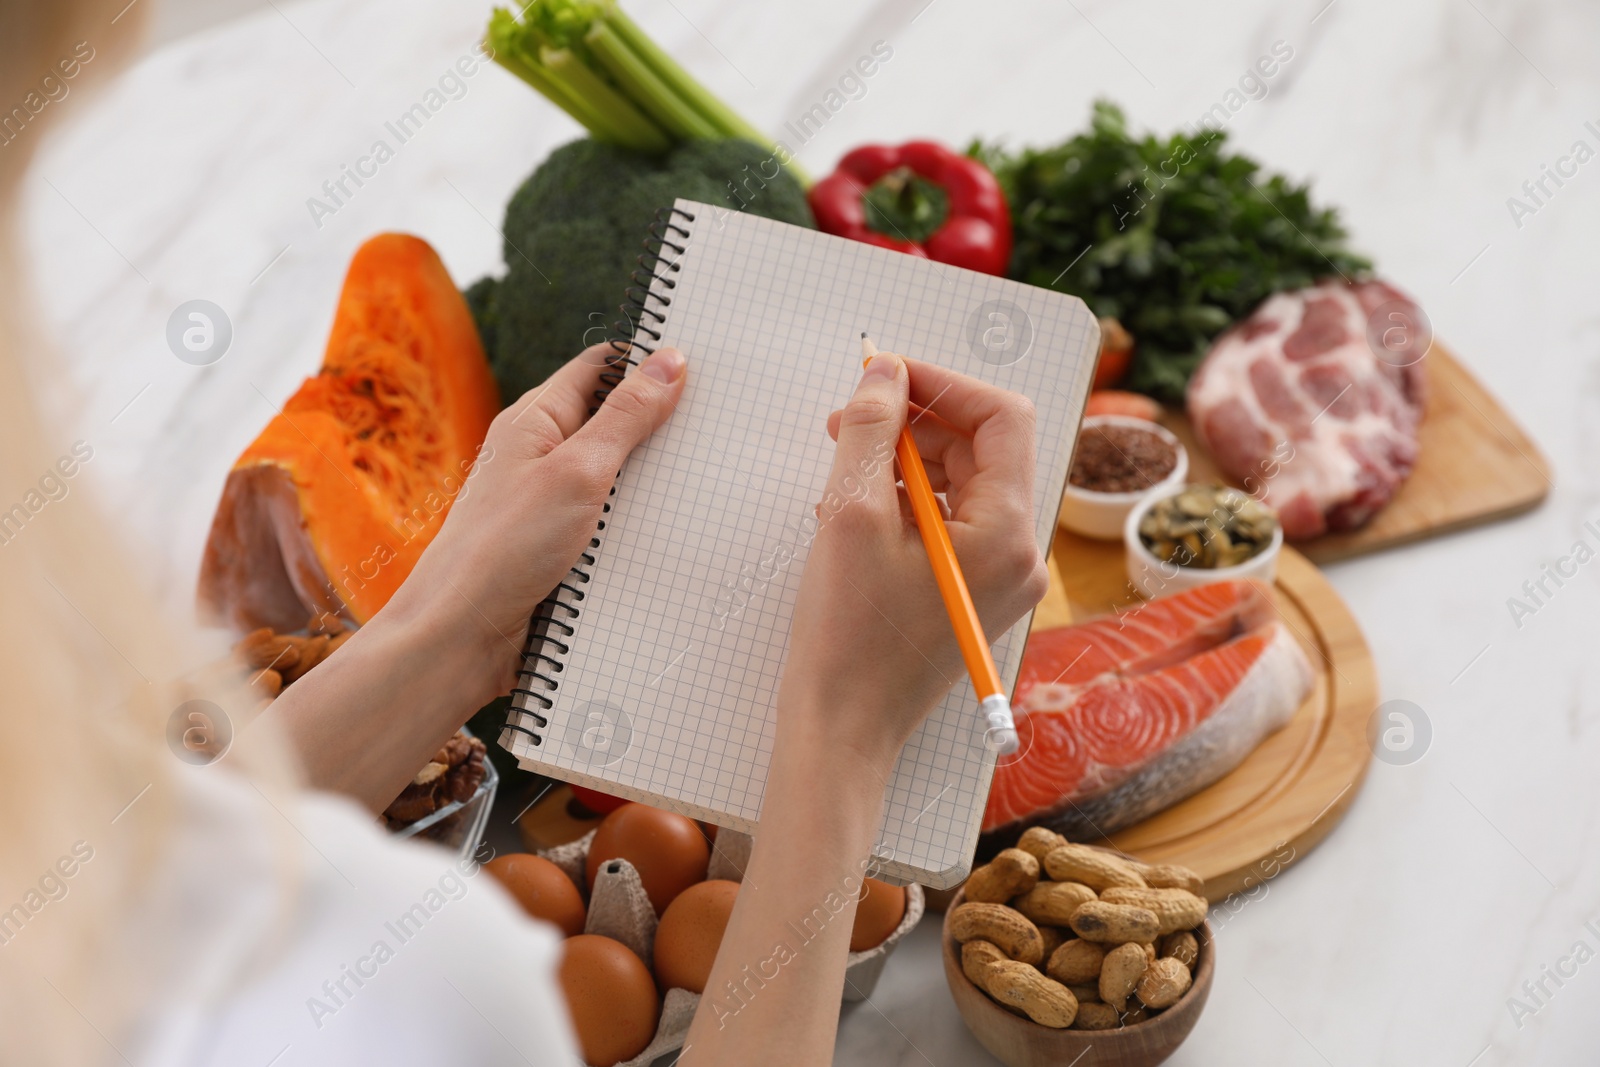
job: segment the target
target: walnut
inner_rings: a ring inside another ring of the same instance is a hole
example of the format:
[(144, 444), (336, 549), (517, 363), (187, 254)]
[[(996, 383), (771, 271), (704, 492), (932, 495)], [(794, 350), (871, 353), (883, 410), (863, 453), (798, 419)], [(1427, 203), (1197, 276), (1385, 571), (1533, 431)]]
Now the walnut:
[(443, 762), (433, 761), (425, 765), (415, 776), (411, 784), (413, 786), (428, 786), (443, 777), (449, 769), (448, 764)]
[(459, 765), (451, 769), (447, 776), (447, 787), (452, 800), (465, 803), (475, 793), (485, 777), (484, 761), (486, 750), (482, 742), (472, 738), (476, 749)]
[(431, 814), (449, 803), (466, 801), (475, 794), (486, 774), (484, 765), (487, 749), (483, 741), (459, 732), (448, 740), (384, 812), (384, 821), (392, 829), (399, 829)]
[(391, 828), (399, 828), (432, 814), (439, 807), (433, 786), (408, 785), (383, 813)]

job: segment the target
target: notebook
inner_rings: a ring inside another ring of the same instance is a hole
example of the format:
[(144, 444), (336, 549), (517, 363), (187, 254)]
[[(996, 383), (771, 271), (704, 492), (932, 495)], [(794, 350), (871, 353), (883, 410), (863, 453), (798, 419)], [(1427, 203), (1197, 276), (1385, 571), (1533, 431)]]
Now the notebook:
[[(1036, 537), (1047, 551), (1098, 352), (1099, 325), (1077, 298), (710, 205), (680, 199), (652, 225), (624, 331), (643, 349), (673, 344), (690, 356), (688, 384), (676, 413), (626, 461), (599, 527), (573, 573), (536, 612), (522, 674), (500, 742), (529, 770), (749, 833), (758, 824), (792, 610), (834, 451), (824, 423), (850, 396), (860, 376), (863, 331), (882, 349), (947, 366), (1032, 398), (1037, 410)], [(874, 857), (880, 878), (944, 888), (960, 883), (970, 867), (994, 765), (971, 684), (964, 676), (903, 750), (890, 785)], [(1029, 620), (988, 637), (1008, 694), (1015, 685)]]

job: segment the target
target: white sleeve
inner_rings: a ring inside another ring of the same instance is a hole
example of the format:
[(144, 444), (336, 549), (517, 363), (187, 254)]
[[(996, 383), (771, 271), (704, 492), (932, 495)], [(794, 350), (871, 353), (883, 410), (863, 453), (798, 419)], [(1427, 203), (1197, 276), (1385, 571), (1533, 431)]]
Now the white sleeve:
[(562, 939), (554, 927), (532, 920), (479, 865), (429, 845), (395, 841), (378, 829), (370, 815), (348, 801), (323, 794), (303, 794), (288, 827), (270, 828), (257, 820), (289, 819), (250, 803), (250, 819), (233, 819), (232, 837), (285, 828), (302, 844), (291, 910), (274, 909), (280, 920), (265, 923), (259, 901), (266, 870), (252, 870), (251, 846), (221, 847), (244, 861), (235, 867), (215, 851), (227, 828), (212, 807), (210, 832), (193, 835), (214, 854), (178, 863), (191, 879), (209, 879), (220, 892), (238, 891), (234, 922), (254, 929), (219, 931), (217, 909), (185, 935), (197, 939), (228, 932), (232, 960), (219, 960), (215, 947), (194, 946), (194, 963), (249, 976), (167, 1015), (169, 1041), (161, 1040), (159, 1022), (144, 1035), (174, 1055), (161, 1061), (200, 1065), (444, 1067), (467, 1063), (481, 1067), (582, 1064), (554, 974)]

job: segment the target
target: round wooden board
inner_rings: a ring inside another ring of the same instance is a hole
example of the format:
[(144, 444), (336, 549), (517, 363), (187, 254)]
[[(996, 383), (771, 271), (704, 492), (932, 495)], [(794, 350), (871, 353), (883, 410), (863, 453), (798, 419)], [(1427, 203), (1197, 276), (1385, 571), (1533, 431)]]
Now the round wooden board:
[[(1372, 757), (1365, 731), (1377, 701), (1376, 673), (1366, 642), (1351, 614), (1320, 572), (1302, 555), (1285, 545), (1279, 563), (1276, 587), (1279, 614), (1304, 647), (1317, 675), (1313, 691), (1288, 725), (1265, 740), (1242, 764), (1213, 785), (1149, 819), (1112, 835), (1107, 843), (1148, 863), (1180, 863), (1205, 878), (1207, 895), (1214, 901), (1269, 879), (1307, 853), (1337, 824), (1353, 800)], [(1059, 529), (1051, 552), (1051, 590), (1034, 616), (1034, 630), (1083, 621), (1138, 601), (1127, 582), (1121, 542), (1094, 542)]]

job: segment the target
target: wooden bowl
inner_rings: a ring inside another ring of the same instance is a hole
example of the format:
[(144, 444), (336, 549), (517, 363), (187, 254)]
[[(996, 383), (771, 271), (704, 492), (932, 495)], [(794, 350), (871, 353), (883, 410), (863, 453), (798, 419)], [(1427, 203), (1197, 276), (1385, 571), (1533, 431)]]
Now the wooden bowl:
[(981, 1045), (1009, 1067), (1140, 1067), (1152, 1067), (1166, 1061), (1191, 1032), (1208, 998), (1214, 974), (1214, 942), (1208, 922), (1198, 930), (1199, 952), (1191, 988), (1177, 1004), (1139, 1023), (1119, 1029), (1092, 1031), (1048, 1028), (1003, 1008), (967, 979), (960, 965), (960, 948), (949, 932), (949, 915), (964, 901), (964, 890), (952, 899), (942, 927), (943, 960), (947, 982), (962, 1018)]

